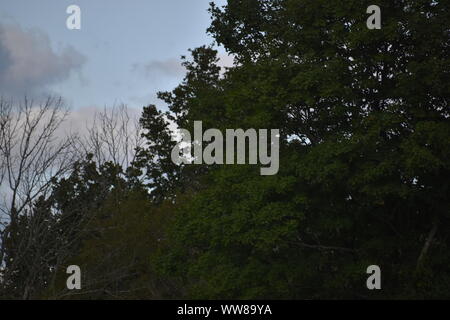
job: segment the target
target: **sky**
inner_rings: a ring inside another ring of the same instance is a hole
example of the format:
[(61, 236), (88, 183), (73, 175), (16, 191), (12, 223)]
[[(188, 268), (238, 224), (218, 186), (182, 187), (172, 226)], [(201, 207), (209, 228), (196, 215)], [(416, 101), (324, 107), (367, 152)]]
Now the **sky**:
[[(133, 108), (139, 108), (152, 103), (164, 108), (164, 104), (156, 98), (156, 91), (172, 90), (183, 79), (184, 71), (180, 64), (180, 55), (188, 55), (188, 49), (213, 43), (213, 39), (205, 32), (210, 23), (210, 16), (207, 11), (210, 0), (43, 0), (36, 1), (24, 0), (0, 0), (0, 95), (10, 97), (36, 96), (50, 94), (62, 95), (69, 107), (75, 110), (104, 107), (124, 103)], [(81, 10), (81, 30), (69, 30), (65, 24), (70, 14), (65, 12), (70, 5), (78, 5)], [(218, 48), (223, 65), (231, 65), (232, 59), (226, 55), (222, 48)], [(213, 1), (219, 5), (225, 4), (225, 0)]]
[[(71, 111), (67, 121), (58, 133), (58, 137), (63, 137), (68, 133), (86, 135), (95, 115), (105, 107), (109, 108), (123, 104), (128, 105), (129, 115), (138, 119), (143, 106), (155, 103), (161, 110), (168, 108), (155, 96), (158, 91), (171, 90), (181, 82), (186, 72), (180, 63), (182, 55), (189, 55), (188, 49), (213, 43), (213, 39), (205, 31), (210, 26), (209, 0), (0, 0), (0, 97), (20, 101), (25, 96), (36, 99), (50, 94), (62, 97)], [(65, 24), (71, 14), (66, 12), (70, 5), (77, 5), (81, 11), (81, 30), (69, 30)], [(224, 48), (218, 48), (222, 66), (232, 66), (232, 58), (226, 55)], [(0, 184), (0, 206), (4, 197), (8, 198), (8, 186)], [(216, 5), (224, 5), (226, 0), (216, 0)]]

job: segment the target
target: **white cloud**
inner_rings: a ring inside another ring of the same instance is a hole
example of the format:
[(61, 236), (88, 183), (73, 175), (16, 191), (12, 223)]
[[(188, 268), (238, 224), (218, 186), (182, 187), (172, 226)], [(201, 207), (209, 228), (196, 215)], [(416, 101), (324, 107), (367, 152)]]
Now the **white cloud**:
[(181, 64), (181, 59), (170, 58), (162, 61), (157, 60), (151, 61), (147, 63), (136, 63), (132, 65), (132, 72), (136, 72), (146, 77), (158, 77), (162, 76), (171, 77), (182, 77), (185, 73), (185, 68)]
[[(162, 76), (167, 77), (182, 79), (186, 73), (186, 69), (182, 65), (182, 59), (170, 58), (165, 60), (154, 60), (147, 63), (134, 63), (131, 68), (131, 71), (147, 78), (151, 78), (155, 79)], [(217, 55), (219, 59), (218, 64), (221, 68), (223, 73), (225, 69), (233, 66), (234, 60), (234, 56), (222, 53)]]
[(34, 30), (23, 30), (19, 25), (8, 25), (0, 24), (0, 86), (1, 94), (12, 96), (32, 95), (41, 93), (47, 90), (48, 85), (67, 79), (72, 71), (80, 70), (87, 58), (70, 46), (65, 47), (60, 52), (56, 52), (52, 49), (49, 37), (41, 32)]

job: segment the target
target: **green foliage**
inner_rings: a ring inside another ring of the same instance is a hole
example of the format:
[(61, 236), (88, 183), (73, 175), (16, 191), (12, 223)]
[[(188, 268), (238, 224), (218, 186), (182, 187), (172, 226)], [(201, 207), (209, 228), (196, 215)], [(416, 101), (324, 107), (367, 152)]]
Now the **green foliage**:
[[(120, 195), (112, 194), (103, 202), (101, 207), (92, 213), (94, 218), (90, 220), (84, 228), (85, 235), (78, 256), (72, 256), (67, 263), (78, 265), (83, 271), (83, 286), (82, 291), (76, 293), (64, 291), (58, 298), (95, 299), (136, 299), (147, 298), (160, 299), (168, 296), (171, 289), (170, 281), (162, 282), (155, 273), (152, 263), (152, 257), (157, 250), (160, 242), (164, 236), (163, 227), (170, 217), (167, 205), (156, 208), (152, 206), (146, 195), (136, 191), (126, 192), (122, 191)], [(62, 273), (58, 277), (55, 288), (60, 288), (65, 286), (66, 275)]]
[[(450, 298), (450, 239), (446, 231), (450, 226), (450, 207), (449, 40), (450, 2), (423, 0), (381, 0), (382, 30), (368, 30), (366, 25), (368, 1), (315, 0), (230, 0), (223, 9), (211, 4), (212, 23), (208, 32), (235, 57), (236, 65), (221, 74), (216, 51), (206, 46), (191, 50), (192, 60), (183, 58), (187, 72), (183, 82), (172, 91), (158, 93), (170, 109), (165, 113), (152, 106), (145, 107), (141, 119), (147, 144), (139, 152), (136, 161), (123, 173), (114, 163), (96, 164), (88, 160), (76, 167), (70, 177), (59, 181), (51, 197), (35, 204), (56, 234), (70, 235), (70, 256), (53, 255), (64, 262), (55, 265), (80, 264), (85, 273), (86, 288), (78, 294), (85, 298), (221, 298), (238, 299), (411, 298)], [(190, 165), (175, 166), (169, 156), (174, 145), (171, 125), (192, 131), (195, 120), (202, 120), (204, 128), (280, 128), (280, 170), (276, 176), (259, 176), (259, 167), (250, 165), (222, 166)], [(34, 282), (38, 291), (47, 286), (44, 297), (75, 297), (58, 292), (64, 288), (65, 274), (61, 268)], [(382, 269), (382, 290), (369, 291), (366, 287), (366, 268), (374, 263)], [(48, 214), (48, 205), (56, 209), (57, 215)], [(49, 238), (41, 241), (47, 249), (51, 248)], [(141, 173), (146, 185), (139, 183)]]
[[(213, 23), (209, 30), (218, 42), (234, 55), (239, 64), (227, 72), (213, 88), (221, 88), (216, 113), (205, 112), (202, 106), (210, 101), (197, 93), (211, 88), (190, 87), (197, 102), (187, 104), (185, 119), (201, 120), (216, 128), (280, 128), (282, 139), (280, 171), (276, 177), (261, 177), (253, 167), (226, 167), (212, 170), (203, 180), (204, 188), (181, 202), (166, 254), (160, 263), (170, 273), (177, 273), (188, 287), (188, 296), (208, 298), (441, 298), (449, 296), (448, 284), (449, 274), (443, 266), (450, 261), (450, 255), (445, 251), (449, 244), (445, 231), (449, 225), (449, 122), (448, 95), (449, 71), (448, 3), (434, 1), (381, 1), (383, 28), (374, 32), (365, 26), (367, 3), (359, 1), (236, 1), (221, 9), (212, 4)], [(372, 264), (380, 264), (383, 274), (383, 291), (371, 292), (365, 288), (366, 268)], [(425, 262), (419, 257), (435, 226), (438, 231), (431, 240), (433, 244), (425, 253)]]

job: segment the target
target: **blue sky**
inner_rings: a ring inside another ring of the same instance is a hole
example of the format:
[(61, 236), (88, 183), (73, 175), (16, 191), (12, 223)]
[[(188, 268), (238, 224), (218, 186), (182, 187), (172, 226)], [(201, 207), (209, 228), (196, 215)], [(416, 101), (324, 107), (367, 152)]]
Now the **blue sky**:
[[(0, 0), (0, 95), (37, 95), (49, 92), (63, 96), (71, 107), (75, 108), (108, 106), (124, 102), (135, 109), (150, 103), (163, 104), (156, 99), (155, 93), (160, 90), (169, 90), (178, 84), (183, 77), (183, 70), (179, 65), (181, 55), (186, 55), (189, 48), (212, 43), (213, 39), (206, 34), (206, 29), (210, 23), (210, 17), (207, 11), (210, 0), (52, 0)], [(66, 26), (67, 15), (66, 8), (73, 3), (81, 8), (81, 30), (68, 30)], [(225, 64), (229, 64), (230, 60), (220, 48)], [(218, 0), (216, 4), (223, 5), (226, 0)]]

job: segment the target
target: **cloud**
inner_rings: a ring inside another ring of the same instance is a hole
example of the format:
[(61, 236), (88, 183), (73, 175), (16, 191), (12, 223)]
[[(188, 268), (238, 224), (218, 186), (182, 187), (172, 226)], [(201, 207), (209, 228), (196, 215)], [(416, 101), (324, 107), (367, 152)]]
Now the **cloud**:
[[(65, 135), (68, 133), (76, 133), (82, 136), (86, 135), (88, 133), (87, 128), (92, 126), (94, 123), (94, 119), (96, 114), (102, 113), (108, 110), (107, 112), (112, 112), (115, 108), (116, 112), (123, 103), (119, 103), (111, 106), (105, 106), (101, 107), (92, 105), (73, 109), (68, 113), (67, 120), (64, 126), (60, 128), (61, 132), (60, 131), (61, 135)], [(130, 122), (136, 121), (140, 118), (142, 110), (138, 108), (131, 107), (126, 104), (123, 105), (126, 105), (127, 112), (130, 117)]]
[[(131, 71), (147, 78), (157, 79), (163, 76), (170, 78), (174, 78), (181, 79), (185, 75), (186, 71), (185, 66), (183, 68), (181, 59), (171, 58), (164, 60), (154, 60), (147, 63), (134, 63), (131, 68)], [(221, 67), (221, 73), (225, 72), (226, 68), (232, 67), (234, 64), (234, 56), (222, 53), (218, 55), (219, 60), (218, 62), (218, 66)]]
[(181, 64), (181, 59), (170, 58), (165, 60), (154, 60), (144, 64), (140, 63), (134, 63), (132, 66), (132, 72), (136, 72), (148, 78), (151, 77), (158, 77), (162, 76), (171, 77), (182, 77), (185, 73), (185, 68)]
[[(134, 104), (132, 105), (141, 105), (139, 106), (154, 104), (163, 110), (167, 110), (167, 104), (163, 101), (157, 98), (157, 91), (170, 91), (178, 85), (179, 85), (186, 74), (186, 70), (184, 66), (182, 66), (182, 59), (170, 58), (165, 60), (153, 60), (147, 63), (134, 63), (131, 67), (131, 72), (140, 77), (144, 77), (151, 85), (143, 89), (140, 94), (138, 93), (128, 97), (128, 100)], [(220, 74), (223, 75), (228, 67), (229, 68), (234, 67), (234, 56), (221, 51), (217, 56), (218, 60), (217, 64), (221, 69)], [(133, 86), (130, 83), (130, 88)]]
[(47, 86), (54, 83), (63, 81), (69, 77), (72, 71), (80, 70), (87, 58), (71, 46), (64, 47), (60, 52), (55, 52), (52, 48), (48, 36), (41, 32), (34, 30), (23, 30), (19, 25), (6, 25), (0, 23), (0, 86), (1, 94), (15, 96), (32, 95), (41, 93), (46, 90)]

